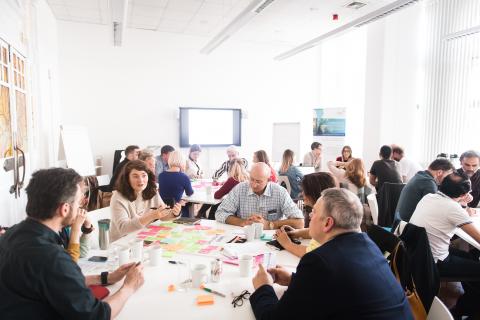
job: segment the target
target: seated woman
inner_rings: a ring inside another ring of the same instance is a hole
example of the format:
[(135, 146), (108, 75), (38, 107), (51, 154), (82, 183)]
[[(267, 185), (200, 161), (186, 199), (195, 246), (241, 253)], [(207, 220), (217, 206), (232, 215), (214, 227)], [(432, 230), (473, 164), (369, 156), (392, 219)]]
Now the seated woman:
[(341, 156), (337, 157), (336, 160), (338, 162), (343, 162), (345, 163), (350, 161), (354, 159), (352, 155), (352, 150), (350, 146), (347, 145), (343, 147), (341, 152)]
[(169, 209), (164, 203), (158, 194), (153, 172), (149, 169), (143, 161), (138, 160), (134, 160), (127, 163), (121, 173), (117, 182), (116, 189), (113, 193), (110, 204), (112, 220), (110, 234), (110, 241), (114, 241), (130, 233), (141, 229), (152, 222), (158, 219), (163, 220), (174, 220), (179, 214), (182, 207), (178, 204)]
[(192, 179), (198, 179), (203, 177), (203, 172), (200, 167), (198, 163), (198, 159), (201, 152), (201, 147), (197, 144), (192, 144), (190, 148), (188, 158), (186, 162), (186, 170), (185, 172), (188, 177)]
[[(249, 179), (249, 175), (244, 166), (244, 162), (240, 159), (234, 159), (230, 161), (229, 168), (230, 166), (229, 174), (229, 178), (225, 182), (220, 189), (217, 190), (214, 194), (214, 199), (221, 199), (233, 189), (238, 183), (250, 180)], [(207, 210), (211, 207), (208, 217), (211, 220), (215, 220), (215, 213), (217, 209), (220, 204), (214, 205), (212, 206), (207, 204), (203, 204), (198, 213), (198, 217), (205, 217)]]
[[(172, 151), (169, 156), (168, 163), (169, 169), (160, 173), (158, 179), (160, 196), (167, 205), (178, 205), (182, 202), (182, 198), (184, 191), (187, 196), (191, 196), (193, 192), (192, 186), (189, 177), (184, 173), (185, 169), (185, 161), (180, 151)], [(187, 217), (189, 216), (188, 205), (182, 208), (182, 216)]]
[[(304, 205), (312, 208), (320, 196), (323, 190), (336, 187), (336, 182), (334, 178), (331, 174), (323, 172), (319, 172), (306, 175), (302, 181)], [(302, 256), (318, 247), (318, 243), (313, 238), (308, 246), (296, 244), (291, 241), (290, 237), (295, 238), (301, 238), (306, 239), (311, 238), (309, 234), (309, 228), (297, 229), (296, 230), (289, 226), (284, 226), (276, 231), (276, 239), (287, 251), (301, 258)]]
[(294, 151), (288, 149), (283, 152), (282, 163), (279, 172), (279, 176), (287, 176), (291, 187), (291, 191), (290, 195), (292, 199), (296, 199), (301, 191), (300, 185), (303, 178), (303, 175), (297, 167), (293, 165), (294, 159)]
[[(366, 197), (373, 191), (368, 185), (366, 177), (366, 173), (365, 168), (363, 162), (360, 158), (356, 158), (347, 163), (341, 162), (337, 162), (329, 161), (327, 165), (330, 171), (339, 182), (341, 186), (348, 189), (354, 193), (358, 195), (362, 203), (367, 203)], [(345, 167), (345, 169), (340, 169), (336, 167), (340, 165)]]
[(268, 155), (267, 155), (266, 151), (262, 150), (257, 150), (259, 151), (254, 152), (253, 159), (253, 163), (263, 162), (267, 164), (270, 167), (271, 173), (269, 180), (270, 181), (276, 183), (277, 181), (277, 174), (276, 172), (272, 167), (269, 161)]
[(154, 173), (155, 173), (156, 167), (155, 168), (156, 162), (155, 157), (153, 153), (153, 152), (148, 149), (143, 149), (145, 150), (141, 150), (139, 154), (139, 160), (143, 161), (146, 165), (148, 169)]

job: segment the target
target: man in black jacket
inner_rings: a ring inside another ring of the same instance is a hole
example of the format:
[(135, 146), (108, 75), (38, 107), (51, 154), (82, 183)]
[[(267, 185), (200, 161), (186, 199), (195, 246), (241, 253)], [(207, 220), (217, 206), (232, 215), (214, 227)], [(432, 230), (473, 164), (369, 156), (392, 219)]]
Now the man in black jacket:
[[(253, 281), (255, 291), (249, 299), (256, 319), (383, 319), (387, 320), (413, 319), (404, 291), (394, 277), (385, 259), (376, 245), (364, 234), (359, 231), (363, 213), (363, 207), (355, 194), (345, 189), (334, 188), (324, 190), (321, 197), (314, 206), (309, 231), (313, 239), (320, 243), (320, 247), (307, 254), (300, 260), (296, 274), (292, 274), (280, 267), (266, 270), (261, 266)], [(279, 301), (272, 286), (273, 282), (289, 287)]]

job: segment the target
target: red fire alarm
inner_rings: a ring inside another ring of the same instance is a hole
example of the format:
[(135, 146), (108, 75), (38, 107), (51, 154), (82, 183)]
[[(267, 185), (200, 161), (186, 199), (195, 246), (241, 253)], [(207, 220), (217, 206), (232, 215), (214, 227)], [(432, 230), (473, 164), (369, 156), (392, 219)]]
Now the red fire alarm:
[(338, 20), (338, 14), (334, 14), (333, 13), (332, 18), (334, 21)]

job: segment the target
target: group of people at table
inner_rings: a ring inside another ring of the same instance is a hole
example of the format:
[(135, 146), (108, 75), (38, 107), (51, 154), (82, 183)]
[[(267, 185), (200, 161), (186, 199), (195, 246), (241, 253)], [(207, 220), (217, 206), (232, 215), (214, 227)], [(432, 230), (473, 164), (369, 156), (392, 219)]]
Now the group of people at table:
[[(229, 158), (214, 174), (215, 179), (227, 172), (229, 177), (217, 193), (223, 200), (216, 208), (201, 208), (200, 214), (212, 213), (217, 222), (240, 226), (262, 222), (265, 229), (276, 230), (276, 238), (285, 249), (301, 258), (294, 274), (279, 266), (266, 270), (261, 264), (252, 280), (255, 291), (249, 298), (256, 319), (414, 319), (403, 289), (395, 278), (387, 261), (376, 245), (359, 227), (364, 217), (363, 195), (369, 186), (362, 160), (351, 157), (351, 149), (342, 149), (342, 158), (328, 164), (331, 173), (317, 172), (303, 176), (298, 181), (305, 206), (313, 209), (309, 215), (304, 215), (285, 188), (275, 182), (277, 174), (272, 168), (264, 151), (256, 152), (250, 170), (246, 170), (247, 160), (239, 157), (237, 149), (230, 147), (227, 151)], [(0, 312), (5, 319), (54, 319), (58, 318), (85, 319), (109, 319), (117, 316), (128, 299), (144, 283), (142, 264), (127, 264), (110, 273), (105, 272), (98, 276), (84, 276), (76, 263), (79, 255), (80, 239), (93, 228), (82, 208), (85, 201), (83, 179), (73, 169), (51, 168), (35, 171), (26, 189), (28, 200), (26, 208), (27, 218), (7, 231), (0, 239)], [(111, 207), (111, 242), (141, 229), (156, 220), (176, 220), (182, 213), (182, 194), (193, 194), (190, 177), (199, 177), (203, 174), (197, 162), (200, 147), (192, 146), (186, 166), (179, 152), (168, 146), (157, 159), (151, 154), (133, 146), (126, 149), (127, 158), (115, 169)], [(472, 223), (473, 210), (461, 208), (472, 202), (470, 178), (477, 174), (479, 154), (473, 153), (477, 161), (476, 169), (464, 172), (455, 171), (448, 159), (438, 159), (432, 162), (427, 170), (417, 172), (407, 184), (400, 200), (397, 219), (411, 222), (426, 229), (436, 263), (440, 271), (480, 277), (480, 263), (475, 252), (460, 254), (449, 250), (449, 241), (458, 226), (480, 243), (480, 232)], [(473, 315), (479, 310), (473, 301), (478, 298), (479, 281), (464, 286), (465, 293), (457, 304), (456, 315)], [(370, 180), (376, 188), (391, 164), (391, 147), (383, 146), (380, 152), (381, 163), (375, 162)], [(108, 285), (124, 280), (118, 291), (102, 300), (95, 298), (87, 286), (95, 284)], [(312, 144), (312, 151), (303, 159), (319, 171), (321, 166), (321, 145)], [(293, 161), (293, 152), (286, 150), (279, 174), (289, 175)], [(274, 282), (288, 288), (279, 300), (272, 286)], [(311, 239), (308, 245), (293, 244), (291, 238)], [(405, 207), (412, 208), (413, 201), (417, 202), (410, 217)], [(471, 151), (463, 159), (472, 158)]]

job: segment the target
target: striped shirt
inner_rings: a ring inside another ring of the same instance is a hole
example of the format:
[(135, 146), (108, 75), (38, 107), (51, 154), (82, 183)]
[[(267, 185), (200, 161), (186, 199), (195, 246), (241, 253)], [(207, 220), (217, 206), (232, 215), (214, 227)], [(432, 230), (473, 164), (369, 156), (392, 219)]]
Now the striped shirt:
[(287, 218), (294, 218), (303, 219), (303, 215), (301, 211), (295, 204), (290, 197), (286, 189), (275, 183), (269, 182), (263, 194), (259, 196), (253, 192), (248, 182), (242, 182), (232, 189), (225, 199), (222, 202), (216, 212), (215, 216), (217, 221), (224, 223), (229, 216), (235, 216), (242, 219), (246, 219), (255, 214), (259, 214), (266, 220), (271, 221), (275, 221)]
[[(228, 161), (223, 162), (221, 166), (214, 174), (212, 178), (215, 179), (217, 179), (221, 177), (226, 171), (227, 175), (230, 169), (230, 160), (226, 160)], [(245, 169), (247, 169), (248, 165), (248, 161), (244, 158), (241, 158), (242, 162), (243, 161)]]

